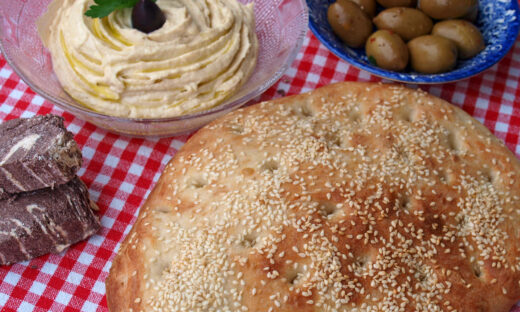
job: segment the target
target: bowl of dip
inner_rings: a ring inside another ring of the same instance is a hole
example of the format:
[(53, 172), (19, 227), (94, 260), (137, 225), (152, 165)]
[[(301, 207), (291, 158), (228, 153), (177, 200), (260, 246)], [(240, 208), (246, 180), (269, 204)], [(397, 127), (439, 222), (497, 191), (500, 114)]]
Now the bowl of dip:
[[(236, 0), (214, 1), (200, 1), (208, 6), (202, 10), (212, 21), (196, 20), (198, 14), (188, 0), (157, 0), (167, 17), (162, 28), (147, 34), (131, 28), (131, 9), (116, 11), (106, 18), (94, 19), (82, 14), (94, 2), (90, 0), (40, 0), (36, 1), (0, 1), (0, 48), (5, 58), (17, 74), (37, 93), (54, 104), (78, 117), (110, 131), (135, 136), (172, 136), (193, 131), (224, 114), (254, 100), (279, 79), (290, 65), (300, 49), (307, 30), (308, 15), (305, 0), (237, 0), (245, 5), (238, 4)], [(69, 19), (60, 18), (60, 23), (44, 15), (47, 11), (67, 9), (71, 9), (64, 13)], [(231, 9), (217, 7), (229, 3)], [(251, 33), (243, 30), (249, 26)], [(238, 16), (229, 16), (234, 12)], [(38, 34), (37, 19), (40, 30)]]

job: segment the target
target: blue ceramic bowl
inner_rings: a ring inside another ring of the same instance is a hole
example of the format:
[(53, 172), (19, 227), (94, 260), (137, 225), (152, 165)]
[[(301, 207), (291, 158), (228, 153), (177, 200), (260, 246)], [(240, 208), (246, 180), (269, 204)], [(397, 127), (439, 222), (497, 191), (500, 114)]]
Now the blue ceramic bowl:
[(327, 20), (327, 7), (336, 0), (306, 0), (309, 8), (309, 25), (311, 30), (320, 41), (338, 57), (359, 68), (386, 79), (414, 84), (425, 83), (446, 83), (461, 80), (478, 74), (492, 66), (505, 56), (516, 40), (520, 26), (520, 13), (518, 0), (480, 0), (478, 20), (476, 24), (482, 32), (487, 47), (476, 56), (468, 60), (458, 62), (454, 70), (442, 74), (426, 75), (411, 71), (407, 72), (396, 72), (385, 70), (370, 64), (363, 49), (354, 49), (347, 46), (334, 34)]

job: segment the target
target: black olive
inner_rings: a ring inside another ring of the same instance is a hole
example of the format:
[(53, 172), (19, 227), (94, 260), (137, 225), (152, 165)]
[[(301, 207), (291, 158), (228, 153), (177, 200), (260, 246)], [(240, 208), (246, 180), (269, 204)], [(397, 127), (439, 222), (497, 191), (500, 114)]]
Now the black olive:
[(154, 1), (150, 0), (139, 0), (133, 8), (132, 15), (132, 23), (134, 28), (141, 31), (145, 33), (149, 33), (154, 31), (162, 27), (166, 20), (166, 18), (164, 14)]

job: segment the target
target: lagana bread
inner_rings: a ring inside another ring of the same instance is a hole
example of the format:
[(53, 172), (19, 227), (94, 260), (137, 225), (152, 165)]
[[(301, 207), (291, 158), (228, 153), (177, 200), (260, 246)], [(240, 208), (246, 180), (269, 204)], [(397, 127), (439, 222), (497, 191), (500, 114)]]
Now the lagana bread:
[(115, 258), (106, 283), (108, 305), (111, 311), (248, 311), (252, 312), (301, 311), (508, 311), (520, 297), (520, 164), (513, 154), (483, 126), (455, 106), (424, 92), (393, 85), (358, 83), (341, 83), (324, 87), (309, 93), (267, 102), (233, 112), (203, 128), (187, 142), (168, 165), (143, 207), (136, 222)]

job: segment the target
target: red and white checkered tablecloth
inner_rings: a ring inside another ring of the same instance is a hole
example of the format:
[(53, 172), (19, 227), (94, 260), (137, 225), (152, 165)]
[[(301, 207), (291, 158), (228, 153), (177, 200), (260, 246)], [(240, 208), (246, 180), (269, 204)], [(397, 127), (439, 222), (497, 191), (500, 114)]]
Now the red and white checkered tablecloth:
[[(135, 221), (139, 208), (159, 177), (164, 166), (190, 136), (181, 136), (159, 139), (142, 139), (125, 137), (108, 132), (63, 111), (33, 92), (12, 70), (0, 54), (0, 120), (52, 113), (65, 117), (68, 130), (72, 131), (83, 153), (84, 162), (79, 174), (88, 187), (92, 198), (99, 205), (102, 230), (87, 241), (75, 245), (58, 255), (46, 255), (33, 260), (9, 266), (0, 266), (0, 311), (107, 311), (104, 282), (119, 245)], [(425, 90), (457, 105), (482, 122), (520, 158), (520, 39), (503, 60), (482, 74), (461, 82), (439, 85), (420, 86)], [(265, 100), (308, 91), (333, 82), (349, 80), (377, 81), (381, 79), (359, 70), (334, 56), (309, 32), (295, 61), (279, 82), (264, 93), (258, 100)], [(520, 312), (520, 306), (511, 309), (515, 312)]]

